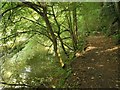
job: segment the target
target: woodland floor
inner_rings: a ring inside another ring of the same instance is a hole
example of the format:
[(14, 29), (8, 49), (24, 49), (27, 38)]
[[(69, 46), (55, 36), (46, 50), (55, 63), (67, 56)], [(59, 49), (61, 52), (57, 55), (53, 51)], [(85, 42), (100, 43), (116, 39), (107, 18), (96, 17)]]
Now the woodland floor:
[(66, 86), (67, 84), (68, 88), (120, 88), (120, 67), (120, 57), (119, 59), (120, 53), (118, 49), (120, 48), (119, 46), (115, 44), (115, 40), (114, 40), (109, 37), (107, 37), (102, 34), (103, 35), (100, 34), (93, 36), (90, 36), (87, 38), (88, 46), (83, 56), (77, 57), (71, 64), (72, 69), (72, 73), (68, 78), (66, 81)]

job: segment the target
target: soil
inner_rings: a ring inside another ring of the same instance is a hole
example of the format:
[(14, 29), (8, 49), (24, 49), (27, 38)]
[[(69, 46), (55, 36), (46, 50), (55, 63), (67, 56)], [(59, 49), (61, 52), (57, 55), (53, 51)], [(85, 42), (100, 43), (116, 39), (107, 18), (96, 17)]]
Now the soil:
[(120, 51), (119, 53), (120, 46), (115, 44), (116, 41), (110, 37), (107, 37), (102, 34), (96, 34), (98, 35), (90, 36), (87, 38), (88, 46), (84, 52), (84, 54), (78, 57), (71, 63), (72, 73), (68, 78), (66, 81), (66, 86), (68, 86), (68, 88), (120, 88), (120, 60), (119, 55), (120, 57)]

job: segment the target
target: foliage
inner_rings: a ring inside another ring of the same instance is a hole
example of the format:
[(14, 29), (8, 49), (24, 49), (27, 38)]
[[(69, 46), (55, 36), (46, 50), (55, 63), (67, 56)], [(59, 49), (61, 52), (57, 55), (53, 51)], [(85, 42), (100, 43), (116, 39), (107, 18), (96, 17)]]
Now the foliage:
[[(108, 6), (112, 4), (105, 5), (103, 8), (100, 3), (84, 3), (66, 2), (62, 3), (54, 2), (18, 2), (2, 2), (0, 4), (2, 7), (0, 18), (2, 15), (0, 26), (0, 55), (1, 77), (1, 81), (6, 82), (9, 84), (17, 84), (25, 86), (25, 85), (35, 87), (42, 87), (42, 85), (45, 87), (50, 87), (54, 88), (59, 87), (65, 87), (64, 83), (66, 79), (70, 74), (71, 73), (70, 64), (77, 51), (82, 52), (86, 46), (87, 45), (86, 38), (87, 36), (96, 34), (99, 31), (103, 31), (106, 33), (110, 31), (106, 30), (109, 28), (109, 23), (110, 25), (112, 21), (111, 17), (118, 17), (112, 12), (111, 16), (108, 16), (109, 12), (109, 11), (113, 11), (114, 7), (108, 8)], [(68, 66), (67, 68), (66, 70), (66, 66)], [(118, 34), (117, 37), (119, 36)]]

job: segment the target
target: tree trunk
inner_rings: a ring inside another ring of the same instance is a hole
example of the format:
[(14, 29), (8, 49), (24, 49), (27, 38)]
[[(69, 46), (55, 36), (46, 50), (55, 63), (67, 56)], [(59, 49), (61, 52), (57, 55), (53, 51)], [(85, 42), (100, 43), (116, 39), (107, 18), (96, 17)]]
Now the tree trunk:
[[(117, 14), (118, 20), (117, 19), (118, 25), (118, 34), (120, 34), (120, 2), (115, 2), (114, 5), (115, 10)], [(120, 44), (120, 35), (118, 35), (118, 44)]]
[(62, 38), (60, 36), (60, 26), (57, 20), (55, 15), (53, 6), (52, 5), (52, 10), (54, 18), (55, 21), (58, 28), (58, 32), (57, 33), (59, 40), (61, 44), (61, 46), (66, 56), (69, 58), (69, 56), (64, 46), (64, 44)]
[(64, 44), (62, 38), (61, 39), (60, 35), (58, 35), (59, 41), (60, 39), (61, 46), (64, 52), (67, 57), (68, 59), (69, 57), (69, 56), (64, 46)]
[(75, 36), (73, 30), (73, 24), (71, 15), (71, 11), (69, 9), (68, 18), (68, 23), (70, 31), (70, 35), (72, 39), (72, 43), (74, 51), (75, 52), (76, 51), (76, 47)]
[(68, 18), (68, 23), (70, 31), (70, 36), (71, 34), (72, 42), (74, 51), (75, 53), (78, 48), (77, 43), (78, 43), (77, 40), (77, 28), (78, 30), (77, 25), (77, 14), (76, 7), (76, 3), (73, 3), (73, 7), (72, 9), (73, 10), (69, 9), (68, 16), (67, 20)]
[(48, 30), (50, 31), (50, 35), (51, 35), (54, 48), (55, 56), (58, 61), (57, 62), (59, 65), (60, 63), (62, 67), (64, 65), (60, 62), (62, 62), (60, 57), (58, 53), (57, 44), (57, 37), (55, 35), (49, 20), (47, 16), (47, 7), (44, 7), (43, 10), (44, 15), (43, 16), (44, 19)]
[(77, 33), (78, 29), (77, 24), (77, 15), (76, 6), (76, 2), (74, 2), (73, 5), (74, 6), (73, 9), (73, 35), (74, 47), (75, 52), (78, 48), (77, 43), (78, 43), (77, 38)]

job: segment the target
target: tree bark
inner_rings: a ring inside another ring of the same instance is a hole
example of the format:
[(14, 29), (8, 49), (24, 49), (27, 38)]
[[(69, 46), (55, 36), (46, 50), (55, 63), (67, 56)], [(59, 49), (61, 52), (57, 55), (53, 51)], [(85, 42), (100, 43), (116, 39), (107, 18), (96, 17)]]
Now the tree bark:
[(57, 33), (59, 40), (61, 44), (61, 46), (66, 56), (69, 58), (69, 56), (64, 46), (64, 44), (62, 38), (60, 36), (60, 25), (57, 20), (55, 15), (53, 6), (52, 5), (52, 10), (54, 18), (55, 21), (58, 28), (58, 32)]
[[(120, 2), (115, 2), (114, 5), (115, 10), (117, 14), (118, 20), (118, 34), (120, 34)], [(118, 35), (118, 44), (120, 44), (120, 35)]]
[(55, 35), (49, 20), (47, 14), (47, 7), (43, 7), (43, 13), (44, 13), (43, 17), (45, 21), (47, 28), (50, 32), (50, 36), (51, 35), (54, 48), (55, 56), (56, 57), (58, 61), (57, 60), (58, 64), (60, 63), (62, 67), (64, 65), (60, 62), (62, 62), (60, 57), (58, 53), (57, 44), (57, 37)]
[(74, 50), (76, 51), (78, 49), (77, 44), (78, 43), (77, 40), (77, 33), (78, 29), (77, 24), (77, 13), (76, 6), (76, 2), (74, 2), (73, 5), (74, 6), (73, 9), (73, 38), (74, 44), (73, 42), (74, 46)]
[[(68, 21), (69, 30), (72, 41), (72, 44), (73, 46), (74, 51), (75, 53), (78, 48), (77, 43), (78, 43), (77, 40), (77, 28), (78, 30), (77, 25), (77, 16), (76, 3), (72, 3), (73, 7), (71, 8), (73, 9), (69, 8), (68, 15), (67, 19)], [(68, 7), (69, 7), (69, 6), (68, 5)]]

